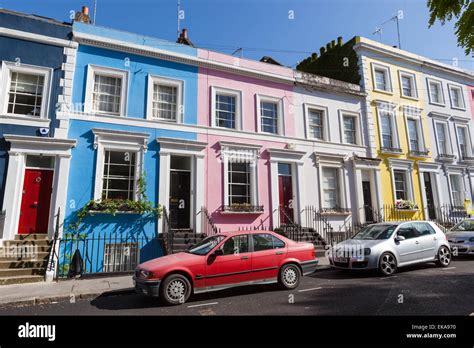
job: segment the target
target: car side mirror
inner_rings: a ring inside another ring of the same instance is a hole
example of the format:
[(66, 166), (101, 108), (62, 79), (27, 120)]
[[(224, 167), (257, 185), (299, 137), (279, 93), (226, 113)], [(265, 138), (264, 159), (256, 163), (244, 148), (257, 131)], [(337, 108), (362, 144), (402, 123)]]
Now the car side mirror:
[(215, 249), (214, 255), (217, 256), (223, 256), (224, 254), (222, 249), (217, 249), (216, 251)]
[(398, 235), (395, 237), (396, 242), (397, 241), (398, 242), (402, 241), (406, 239), (404, 236)]

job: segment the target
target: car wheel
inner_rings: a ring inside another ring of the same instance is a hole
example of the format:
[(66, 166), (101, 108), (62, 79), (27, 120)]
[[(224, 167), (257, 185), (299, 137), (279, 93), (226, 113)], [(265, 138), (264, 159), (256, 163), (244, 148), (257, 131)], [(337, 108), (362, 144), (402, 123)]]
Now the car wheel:
[(390, 276), (394, 274), (396, 272), (397, 268), (397, 264), (395, 256), (393, 254), (386, 252), (381, 255), (379, 262), (379, 269), (380, 273), (384, 276)]
[(168, 305), (177, 305), (185, 303), (188, 299), (191, 293), (192, 286), (189, 281), (185, 276), (178, 274), (172, 274), (164, 279), (164, 280), (160, 287), (160, 298), (163, 304)]
[(282, 288), (287, 290), (294, 289), (299, 285), (301, 278), (301, 272), (298, 266), (294, 264), (288, 264), (283, 266), (280, 270), (279, 275), (279, 283)]
[(450, 265), (451, 259), (451, 253), (449, 248), (445, 246), (441, 246), (438, 251), (437, 259), (436, 264), (441, 267), (447, 267)]

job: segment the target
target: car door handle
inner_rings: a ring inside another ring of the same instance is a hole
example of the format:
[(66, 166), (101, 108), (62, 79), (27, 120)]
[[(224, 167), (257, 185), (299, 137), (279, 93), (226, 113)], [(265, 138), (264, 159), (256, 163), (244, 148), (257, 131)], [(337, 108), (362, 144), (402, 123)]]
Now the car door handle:
[(281, 255), (285, 253), (282, 251), (278, 251), (274, 254), (279, 255)]
[(415, 241), (415, 244), (419, 244), (419, 241)]
[(247, 256), (243, 256), (242, 255), (241, 260), (246, 260), (250, 258)]

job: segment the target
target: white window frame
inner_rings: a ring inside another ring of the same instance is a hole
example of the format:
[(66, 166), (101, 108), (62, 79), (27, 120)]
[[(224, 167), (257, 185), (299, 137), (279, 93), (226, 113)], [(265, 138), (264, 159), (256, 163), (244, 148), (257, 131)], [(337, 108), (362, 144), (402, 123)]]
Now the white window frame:
[(257, 120), (257, 132), (265, 134), (274, 134), (276, 133), (263, 132), (261, 125), (261, 105), (260, 107), (261, 102), (269, 102), (277, 104), (277, 131), (276, 135), (285, 135), (284, 112), (283, 102), (282, 98), (268, 96), (256, 94), (256, 110), (257, 108), (256, 114), (258, 115)]
[[(421, 117), (421, 110), (417, 109), (418, 111), (413, 110), (409, 107), (404, 108), (405, 121), (405, 125), (408, 147), (409, 151), (422, 151), (420, 152), (428, 151), (426, 144), (424, 133), (423, 125)], [(415, 150), (411, 148), (411, 142), (408, 124), (408, 120), (414, 120), (416, 123), (418, 142), (419, 149)]]
[[(465, 195), (466, 191), (464, 179), (464, 175), (460, 173), (448, 173), (448, 177), (449, 191), (451, 201), (451, 205), (455, 207), (463, 207), (464, 203)], [(453, 177), (458, 177), (461, 191), (458, 193), (461, 195), (461, 199), (462, 201), (460, 205), (456, 205), (453, 193), (453, 189), (451, 179)]]
[(455, 129), (455, 134), (457, 142), (459, 157), (460, 160), (464, 159), (463, 158), (461, 151), (460, 142), (458, 131), (459, 128), (463, 128), (465, 132), (466, 150), (467, 154), (465, 155), (468, 157), (473, 157), (472, 148), (472, 142), (470, 134), (470, 130), (468, 125), (464, 124), (455, 123), (454, 125)]
[(405, 200), (410, 200), (410, 192), (407, 172), (406, 170), (394, 169), (393, 172), (393, 190), (394, 188), (393, 194), (396, 202), (399, 198), (397, 198), (396, 180), (395, 176), (396, 172), (401, 173), (403, 176), (403, 180), (405, 191), (405, 196), (406, 196)]
[[(449, 125), (448, 121), (434, 120), (434, 130), (436, 142), (437, 152), (438, 155), (446, 154), (447, 155), (452, 155), (453, 153), (452, 143), (450, 133)], [(447, 152), (445, 153), (441, 153), (440, 151), (438, 135), (437, 128), (437, 124), (442, 124), (445, 130), (446, 142), (447, 142), (446, 147)]]
[[(344, 172), (340, 165), (329, 165), (325, 164), (320, 167), (320, 199), (321, 199), (320, 204), (322, 209), (329, 209), (327, 210), (338, 208), (349, 208), (345, 206), (344, 179)], [(335, 170), (337, 176), (336, 181), (337, 199), (338, 201), (335, 207), (326, 207), (324, 204), (324, 173), (325, 169)]]
[[(356, 112), (347, 111), (343, 110), (339, 110), (339, 117), (340, 131), (341, 143), (351, 145), (362, 145), (361, 126), (360, 114)], [(349, 143), (345, 142), (345, 136), (344, 131), (345, 133), (344, 124), (344, 117), (351, 117), (355, 119), (354, 123), (355, 127), (355, 143)]]
[[(212, 86), (211, 89), (211, 128), (243, 130), (243, 117), (242, 112), (243, 108), (242, 101), (242, 91), (220, 87)], [(236, 101), (235, 106), (235, 117), (234, 128), (222, 127), (216, 125), (217, 116), (216, 113), (216, 99), (217, 95), (226, 95), (234, 97)]]
[[(1, 61), (0, 74), (1, 78), (0, 82), (0, 114), (12, 117), (24, 118), (30, 120), (44, 120), (48, 119), (49, 111), (53, 69), (51, 68), (22, 64), (18, 65), (15, 63), (7, 61)], [(43, 93), (39, 118), (38, 116), (25, 115), (21, 114), (8, 113), (8, 99), (7, 95), (9, 91), (11, 82), (11, 73), (14, 72), (29, 74), (40, 75), (44, 77)]]
[(414, 192), (412, 172), (413, 172), (413, 161), (402, 160), (398, 160), (390, 157), (389, 162), (389, 166), (391, 175), (392, 187), (392, 191), (394, 202), (395, 204), (397, 200), (396, 196), (395, 179), (394, 171), (401, 171), (405, 172), (405, 176), (407, 195), (407, 200), (414, 202), (415, 201)]
[[(319, 141), (330, 141), (329, 125), (328, 112), (328, 108), (324, 106), (314, 104), (304, 103), (304, 110), (305, 132), (305, 136), (307, 139)], [(310, 110), (319, 111), (323, 113), (322, 120), (322, 135), (323, 139), (320, 139), (312, 137), (309, 127), (309, 114)]]
[[(94, 185), (94, 200), (102, 200), (103, 182), (103, 174), (105, 162), (105, 151), (135, 152), (135, 183), (137, 183), (142, 173), (142, 167), (144, 154), (147, 149), (147, 142), (150, 134), (142, 133), (137, 133), (105, 130), (99, 129), (92, 129), (95, 138), (94, 143), (94, 147), (97, 151), (96, 162), (96, 173)], [(133, 196), (133, 200), (137, 200), (140, 199), (137, 184)]]
[(231, 145), (221, 144), (221, 158), (223, 162), (223, 174), (224, 182), (223, 199), (224, 205), (231, 205), (229, 200), (230, 196), (229, 193), (229, 182), (228, 178), (229, 170), (229, 162), (234, 160), (231, 158), (237, 158), (239, 163), (249, 163), (250, 177), (250, 205), (257, 206), (259, 205), (258, 189), (258, 163), (260, 147), (246, 147), (245, 145), (239, 146), (237, 145), (239, 144)]
[[(444, 95), (443, 84), (441, 80), (439, 80), (431, 78), (427, 78), (427, 83), (428, 99), (430, 104), (441, 106), (445, 106), (445, 99)], [(432, 100), (431, 91), (431, 83), (435, 83), (438, 84), (440, 92), (440, 96), (442, 100), (442, 102), (440, 103)]]
[[(147, 120), (164, 122), (171, 123), (184, 123), (184, 81), (182, 80), (168, 78), (160, 76), (152, 75), (148, 75), (147, 82), (147, 109), (146, 118)], [(177, 101), (176, 110), (175, 121), (159, 118), (153, 118), (153, 104), (154, 86), (155, 84), (173, 87), (177, 88), (177, 92), (176, 101)]]
[[(464, 97), (463, 89), (460, 85), (456, 85), (448, 83), (448, 91), (450, 99), (451, 107), (453, 109), (462, 110), (466, 110), (466, 105)], [(455, 106), (453, 103), (453, 96), (452, 91), (453, 89), (457, 89), (459, 91), (460, 99), (460, 100), (462, 104), (461, 106)]]
[[(128, 71), (119, 69), (105, 67), (93, 65), (88, 64), (87, 69), (87, 77), (85, 99), (84, 112), (89, 114), (122, 117), (126, 116), (127, 110), (128, 82)], [(92, 96), (94, 88), (95, 74), (113, 77), (122, 79), (121, 95), (120, 100), (120, 114), (118, 115), (100, 111), (96, 111), (92, 109), (93, 98)]]
[[(418, 94), (416, 80), (416, 75), (405, 71), (400, 70), (398, 71), (399, 75), (400, 93), (402, 97), (411, 99), (416, 100), (418, 99)], [(409, 96), (404, 94), (403, 91), (402, 77), (406, 77), (410, 78), (411, 89), (413, 93), (413, 95)]]
[[(375, 63), (371, 63), (372, 69), (372, 75), (373, 89), (374, 91), (389, 94), (393, 94), (393, 87), (392, 83), (390, 67), (388, 66), (382, 65)], [(385, 77), (387, 86), (387, 90), (379, 89), (377, 88), (376, 79), (376, 70), (383, 70)]]
[(377, 111), (378, 123), (379, 133), (380, 149), (384, 148), (383, 141), (382, 130), (382, 126), (381, 119), (382, 113), (387, 113), (390, 117), (391, 128), (392, 136), (392, 148), (400, 148), (400, 144), (398, 128), (396, 120), (396, 111), (392, 105), (380, 104), (380, 102), (377, 106)]

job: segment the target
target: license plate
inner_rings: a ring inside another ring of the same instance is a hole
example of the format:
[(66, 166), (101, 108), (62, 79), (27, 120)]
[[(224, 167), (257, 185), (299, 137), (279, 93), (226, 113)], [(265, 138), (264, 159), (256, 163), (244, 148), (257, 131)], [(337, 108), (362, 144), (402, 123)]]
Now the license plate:
[(337, 262), (347, 263), (349, 261), (348, 258), (342, 257), (336, 257), (335, 260)]

